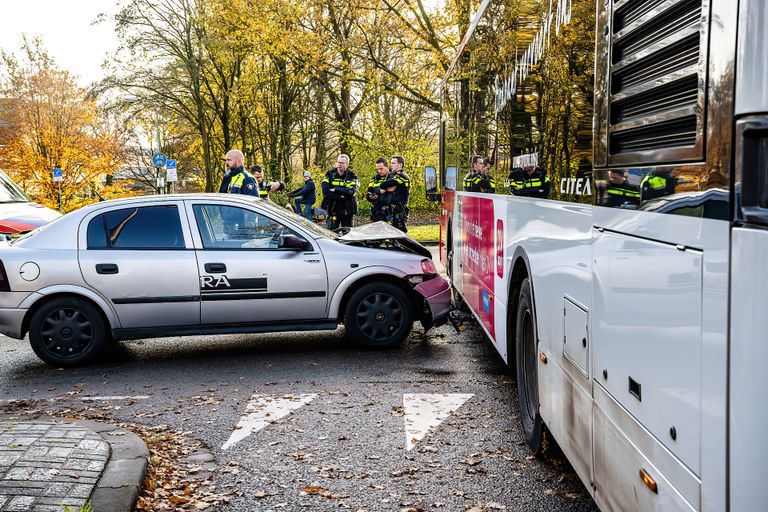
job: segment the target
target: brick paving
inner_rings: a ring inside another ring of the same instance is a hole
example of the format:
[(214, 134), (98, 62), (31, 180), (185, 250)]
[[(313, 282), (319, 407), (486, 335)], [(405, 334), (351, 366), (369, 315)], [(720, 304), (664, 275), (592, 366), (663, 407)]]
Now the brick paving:
[(65, 505), (77, 511), (83, 506), (91, 495), (104, 469), (110, 454), (109, 445), (95, 432), (73, 424), (31, 423), (0, 422), (0, 512), (37, 511), (63, 512)]

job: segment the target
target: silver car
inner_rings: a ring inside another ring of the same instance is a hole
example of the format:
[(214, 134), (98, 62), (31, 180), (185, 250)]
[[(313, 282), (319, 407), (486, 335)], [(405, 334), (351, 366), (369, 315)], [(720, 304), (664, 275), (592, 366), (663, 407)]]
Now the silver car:
[(350, 339), (365, 347), (393, 347), (405, 340), (417, 318), (426, 329), (446, 321), (452, 295), (448, 285), (437, 273), (427, 249), (386, 223), (369, 224), (341, 234), (320, 227), (268, 201), (236, 195), (190, 194), (129, 198), (90, 205), (58, 219), (17, 240), (0, 242), (0, 332), (21, 340), (28, 331), (32, 348), (41, 359), (54, 366), (70, 366), (91, 361), (110, 341), (180, 335), (321, 330), (333, 330), (343, 323)]

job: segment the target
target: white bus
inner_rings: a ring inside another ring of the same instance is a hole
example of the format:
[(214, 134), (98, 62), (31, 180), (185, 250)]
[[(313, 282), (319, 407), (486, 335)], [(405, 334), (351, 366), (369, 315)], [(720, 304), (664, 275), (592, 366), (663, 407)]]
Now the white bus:
[[(516, 370), (523, 431), (532, 450), (538, 453), (552, 435), (602, 511), (768, 511), (768, 404), (761, 390), (768, 389), (768, 211), (768, 4), (765, 0), (487, 0), (482, 3), (441, 86), (440, 157), (438, 169), (427, 168), (427, 177), (439, 176), (440, 190), (431, 194), (441, 205), (441, 256), (457, 292), (468, 305), (503, 359)], [(498, 187), (495, 194), (459, 191), (471, 155), (489, 156)]]

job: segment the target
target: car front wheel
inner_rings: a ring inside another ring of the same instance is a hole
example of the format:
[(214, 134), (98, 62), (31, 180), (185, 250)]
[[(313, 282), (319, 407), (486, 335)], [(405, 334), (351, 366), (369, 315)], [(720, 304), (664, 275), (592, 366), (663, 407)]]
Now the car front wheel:
[(363, 347), (381, 349), (394, 347), (399, 345), (406, 339), (410, 332), (413, 324), (413, 308), (412, 301), (403, 290), (392, 284), (381, 282), (365, 284), (351, 296), (347, 304), (344, 317), (344, 324), (350, 339), (355, 343)]
[(105, 323), (98, 309), (84, 300), (75, 298), (58, 298), (45, 304), (33, 314), (30, 321), (29, 336), (32, 349), (38, 357), (48, 364), (59, 367), (69, 367), (84, 364), (93, 359), (103, 348), (107, 339), (107, 331)]

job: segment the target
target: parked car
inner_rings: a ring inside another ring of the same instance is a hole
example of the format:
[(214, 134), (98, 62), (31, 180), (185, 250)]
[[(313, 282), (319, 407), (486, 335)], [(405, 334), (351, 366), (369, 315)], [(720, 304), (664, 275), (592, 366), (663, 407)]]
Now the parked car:
[(16, 236), (29, 232), (61, 215), (57, 212), (32, 201), (6, 174), (0, 171), (0, 235)]
[(32, 348), (41, 359), (54, 366), (68, 366), (90, 362), (109, 341), (179, 335), (321, 330), (332, 330), (344, 323), (348, 336), (363, 347), (386, 348), (401, 344), (417, 319), (428, 329), (446, 320), (452, 297), (448, 284), (437, 273), (428, 250), (393, 227), (380, 222), (336, 234), (267, 201), (237, 195), (191, 194), (130, 198), (97, 203), (68, 214), (19, 239), (0, 244), (0, 332), (21, 340), (28, 331)]

